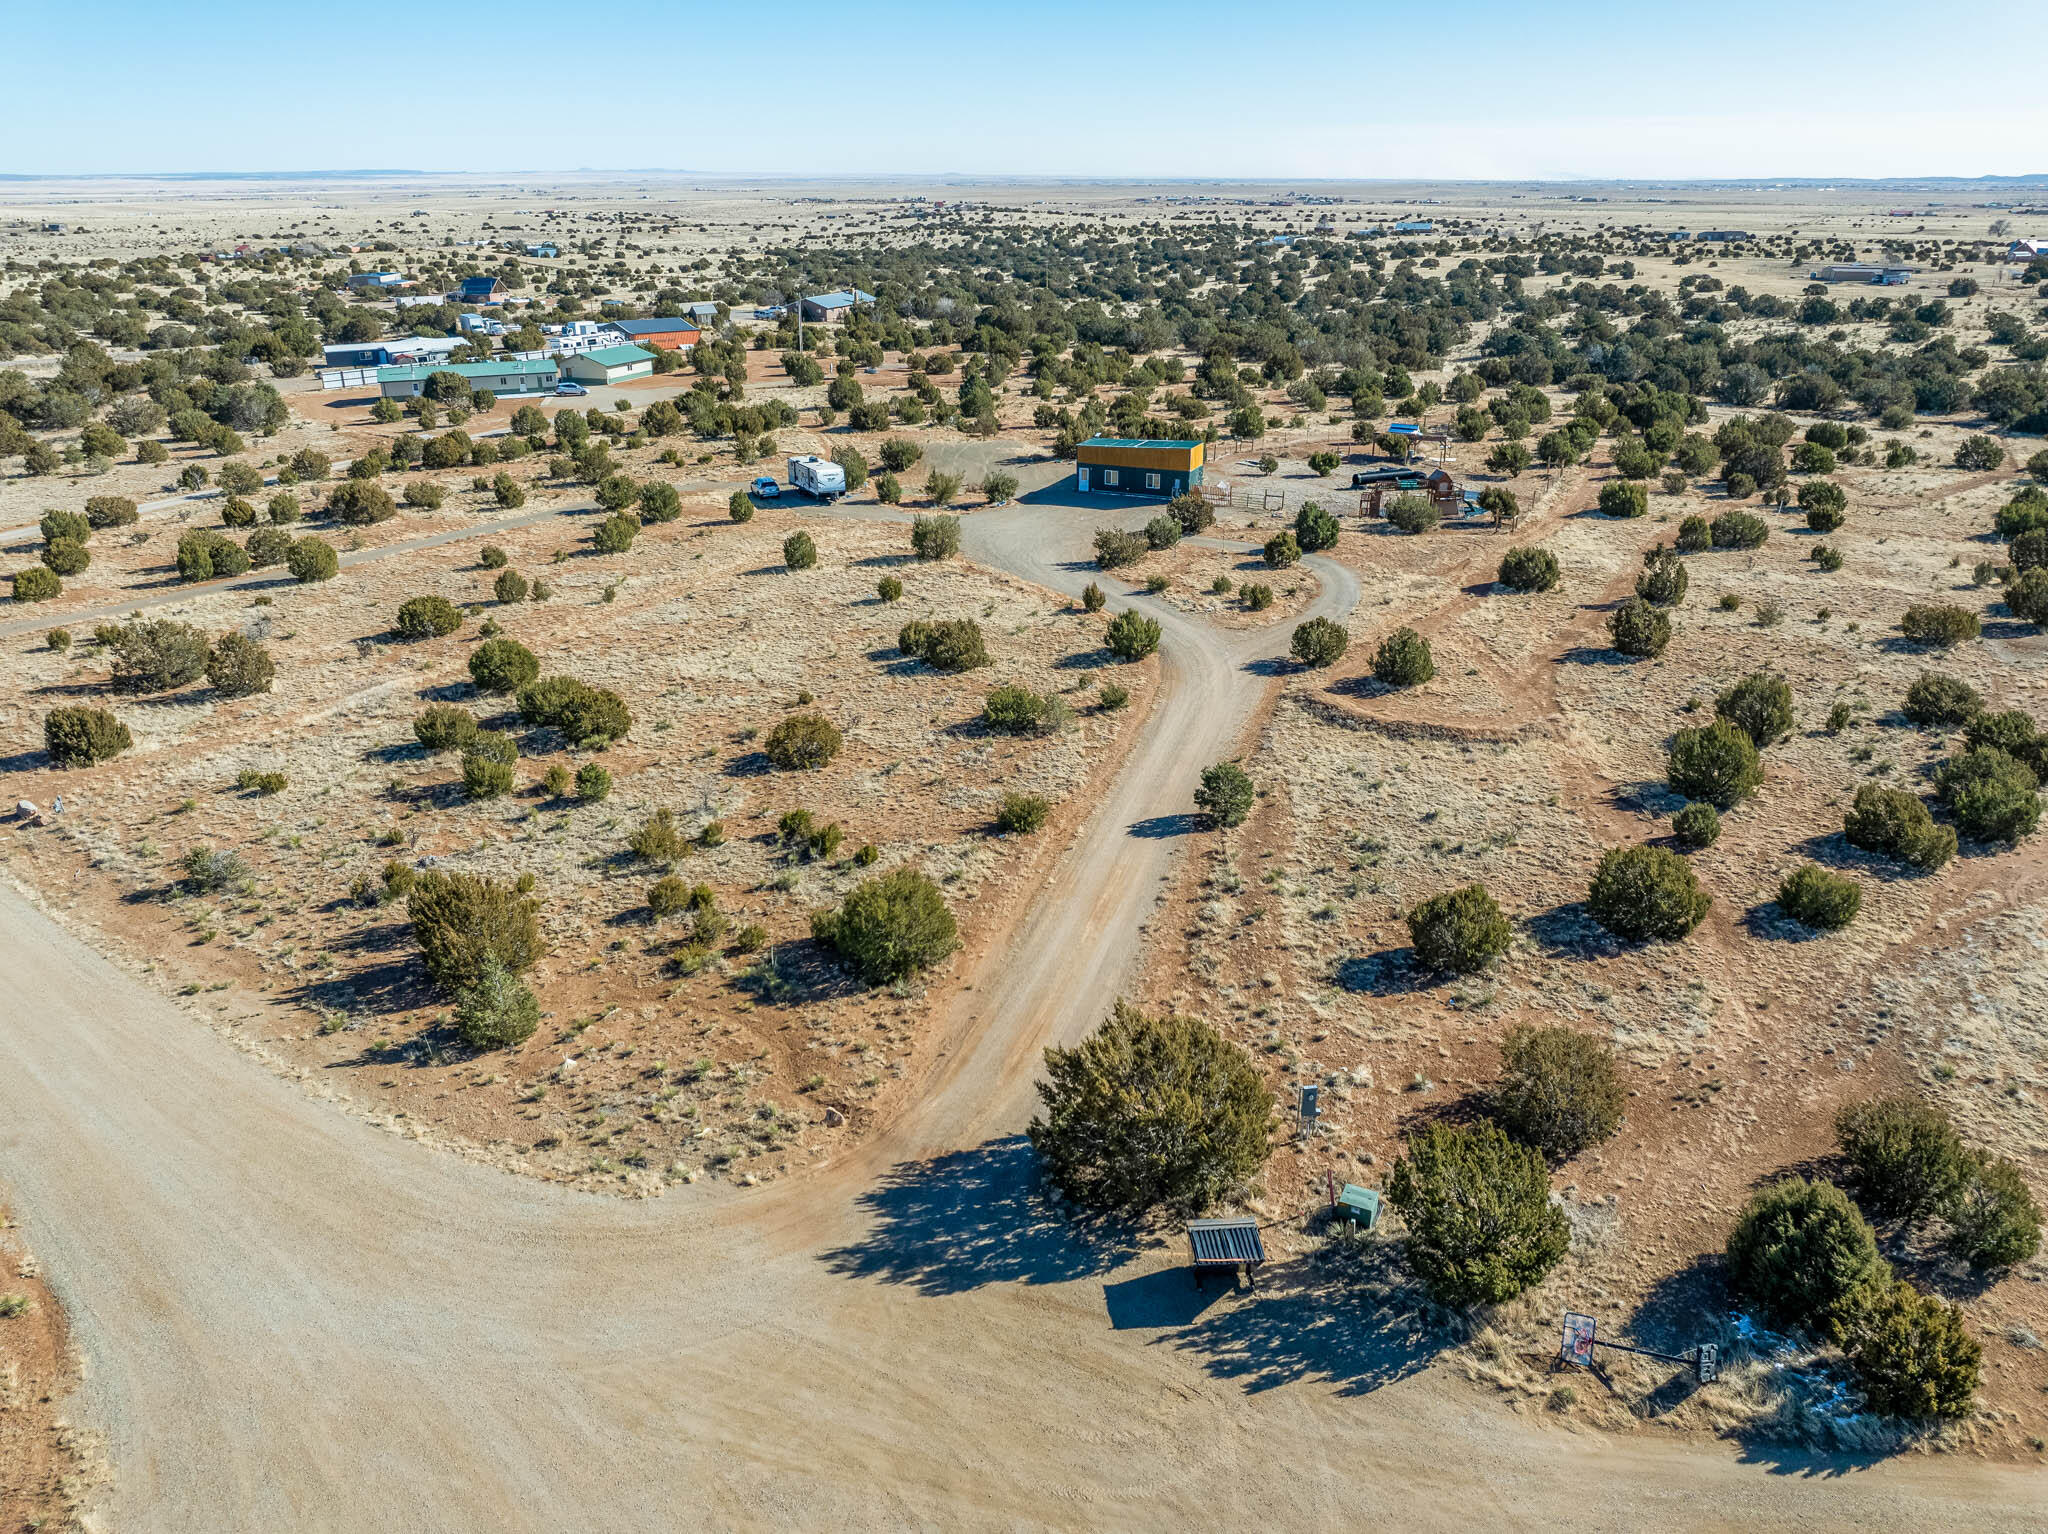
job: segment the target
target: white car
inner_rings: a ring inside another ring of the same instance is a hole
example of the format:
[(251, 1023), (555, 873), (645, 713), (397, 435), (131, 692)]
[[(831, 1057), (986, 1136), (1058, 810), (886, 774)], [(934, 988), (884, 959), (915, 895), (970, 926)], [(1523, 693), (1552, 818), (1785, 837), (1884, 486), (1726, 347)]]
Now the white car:
[(753, 479), (749, 493), (753, 496), (766, 499), (780, 498), (780, 487), (778, 481), (771, 477), (763, 476)]
[(555, 392), (557, 396), (587, 396), (588, 390), (579, 383), (564, 380), (556, 385)]

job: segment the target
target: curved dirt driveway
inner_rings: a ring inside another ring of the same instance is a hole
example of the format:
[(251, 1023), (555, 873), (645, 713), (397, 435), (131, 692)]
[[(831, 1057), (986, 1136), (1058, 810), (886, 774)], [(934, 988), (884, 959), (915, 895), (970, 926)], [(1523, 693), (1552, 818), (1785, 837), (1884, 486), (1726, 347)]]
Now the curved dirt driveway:
[[(1032, 1202), (1018, 1140), (1040, 1047), (1087, 1031), (1130, 969), (1198, 769), (1229, 750), (1267, 684), (1248, 664), (1284, 650), (1285, 628), (1229, 638), (1153, 604), (1167, 636), (1164, 690), (1151, 728), (1045, 893), (957, 1008), (919, 1108), (842, 1163), (755, 1194), (712, 1191), (629, 1205), (515, 1179), (370, 1128), (274, 1077), (58, 929), (12, 893), (0, 895), (0, 959), (11, 982), (0, 1018), (0, 1164), (87, 1355), (84, 1417), (106, 1432), (115, 1485), (105, 1527), (122, 1530), (626, 1530), (709, 1527), (1182, 1527), (1223, 1517), (1293, 1529), (1384, 1519), (1401, 1528), (1573, 1525), (2042, 1526), (2043, 1479), (1917, 1459), (1825, 1480), (1782, 1458), (1759, 1470), (1727, 1449), (1571, 1436), (1526, 1422), (1335, 1337), (1355, 1319), (1341, 1307), (1222, 1302), (1191, 1316), (1185, 1279), (1078, 1245)], [(1086, 519), (1022, 510), (969, 519), (969, 552), (1061, 590), (1085, 584)], [(1323, 560), (1317, 611), (1340, 616), (1357, 597), (1350, 574)]]

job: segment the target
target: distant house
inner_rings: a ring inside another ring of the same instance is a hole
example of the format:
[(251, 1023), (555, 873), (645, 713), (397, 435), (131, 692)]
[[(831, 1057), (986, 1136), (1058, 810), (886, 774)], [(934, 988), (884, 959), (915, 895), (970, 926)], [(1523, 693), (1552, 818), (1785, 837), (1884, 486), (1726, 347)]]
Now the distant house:
[(526, 255), (533, 258), (556, 258), (560, 254), (558, 246), (552, 242), (526, 244), (524, 248)]
[(569, 377), (585, 384), (616, 384), (652, 375), (654, 360), (652, 353), (636, 345), (612, 345), (566, 357), (562, 363), (562, 370)]
[(329, 345), (323, 347), (323, 367), (361, 367), (396, 364), (406, 362), (444, 362), (454, 350), (469, 343), (461, 337), (418, 337)]
[(1737, 230), (1715, 230), (1699, 232), (1694, 238), (1698, 242), (1732, 243), (1751, 242), (1756, 238), (1751, 232)]
[(450, 301), (466, 304), (493, 305), (504, 302), (505, 286), (499, 278), (488, 276), (472, 276), (462, 280), (457, 289), (449, 294)]
[(1824, 265), (1809, 273), (1812, 280), (1827, 283), (1855, 283), (1893, 285), (1903, 285), (1913, 269), (1902, 266), (1889, 266), (1864, 262), (1847, 262)]
[(608, 321), (604, 327), (630, 343), (686, 352), (701, 340), (702, 330), (692, 319), (677, 318), (649, 318)]
[(803, 298), (801, 304), (802, 315), (805, 320), (815, 323), (840, 321), (861, 305), (873, 305), (876, 301), (874, 295), (858, 289), (837, 291)]
[(715, 301), (699, 301), (683, 305), (681, 311), (683, 316), (695, 321), (701, 326), (716, 323), (719, 306)]
[(2014, 262), (2028, 262), (2048, 255), (2048, 240), (2038, 239), (2019, 239), (2011, 242), (2006, 253), (2006, 260)]
[(501, 359), (485, 362), (455, 364), (419, 362), (380, 367), (376, 377), (381, 395), (388, 398), (408, 398), (422, 395), (427, 379), (437, 372), (454, 372), (466, 380), (472, 390), (487, 390), (500, 397), (552, 392), (559, 379), (559, 369), (552, 359)]
[(355, 291), (380, 291), (404, 285), (407, 279), (400, 273), (389, 271), (374, 271), (348, 274), (346, 286)]
[(1423, 220), (1421, 221), (1398, 221), (1392, 227), (1392, 232), (1397, 234), (1410, 233), (1429, 233), (1434, 232), (1434, 222)]
[(1098, 436), (1081, 443), (1077, 450), (1076, 488), (1083, 493), (1103, 493), (1168, 498), (1198, 487), (1203, 480), (1205, 447), (1200, 440), (1128, 439)]

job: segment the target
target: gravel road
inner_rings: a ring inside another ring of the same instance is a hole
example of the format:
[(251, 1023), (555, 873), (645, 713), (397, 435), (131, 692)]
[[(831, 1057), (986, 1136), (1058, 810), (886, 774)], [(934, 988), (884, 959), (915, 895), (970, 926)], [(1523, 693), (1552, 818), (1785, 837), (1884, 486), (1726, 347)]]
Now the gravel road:
[[(1198, 1301), (1180, 1270), (1080, 1242), (1032, 1200), (1020, 1141), (1040, 1049), (1086, 1032), (1131, 972), (1201, 765), (1229, 753), (1270, 682), (1251, 664), (1285, 652), (1287, 627), (1227, 636), (1140, 596), (1165, 629), (1163, 689), (1145, 737), (1030, 911), (962, 994), (916, 1107), (846, 1158), (761, 1191), (703, 1187), (636, 1204), (581, 1195), (483, 1168), (341, 1114), (223, 1042), (9, 891), (0, 891), (0, 1168), (88, 1361), (79, 1417), (105, 1433), (115, 1489), (99, 1526), (124, 1531), (655, 1529), (749, 1527), (1184, 1527), (1229, 1519), (1292, 1529), (1390, 1522), (1399, 1527), (2043, 1528), (2044, 1479), (1920, 1458), (1853, 1470), (1760, 1451), (1563, 1433), (1472, 1396), (1346, 1301), (1276, 1292)], [(966, 519), (969, 554), (1060, 591), (1078, 592), (1094, 513), (1016, 509)], [(1358, 597), (1350, 573), (1319, 559), (1317, 612), (1340, 617)]]

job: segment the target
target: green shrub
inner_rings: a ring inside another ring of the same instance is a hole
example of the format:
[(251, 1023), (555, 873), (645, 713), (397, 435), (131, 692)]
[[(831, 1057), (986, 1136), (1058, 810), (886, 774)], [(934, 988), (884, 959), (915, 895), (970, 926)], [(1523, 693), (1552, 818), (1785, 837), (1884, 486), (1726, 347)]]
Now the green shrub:
[(1240, 597), (1246, 609), (1254, 612), (1268, 610), (1273, 604), (1275, 596), (1272, 586), (1264, 583), (1248, 583), (1240, 589)]
[(189, 625), (166, 619), (130, 622), (113, 631), (107, 643), (113, 653), (110, 682), (117, 691), (142, 693), (167, 691), (187, 685), (205, 673), (212, 647), (204, 634)]
[(1184, 534), (1193, 535), (1206, 531), (1215, 524), (1214, 512), (1207, 499), (1198, 491), (1187, 491), (1169, 500), (1166, 510), (1180, 521)]
[(943, 560), (958, 554), (961, 542), (961, 524), (958, 516), (948, 514), (914, 515), (911, 527), (911, 547), (916, 558), (923, 561)]
[(656, 881), (647, 891), (647, 904), (651, 913), (658, 921), (685, 911), (691, 892), (690, 886), (682, 879), (673, 875), (667, 875)]
[(1128, 689), (1121, 685), (1111, 683), (1101, 686), (1098, 696), (1098, 708), (1103, 711), (1115, 711), (1127, 706), (1129, 699)]
[(1082, 600), (1084, 610), (1091, 613), (1100, 611), (1106, 603), (1106, 596), (1098, 584), (1092, 581), (1083, 589)]
[(114, 757), (132, 746), (132, 736), (127, 726), (106, 710), (87, 706), (62, 706), (48, 712), (44, 721), (45, 749), (58, 766), (67, 768), (86, 766)]
[(2035, 774), (2027, 765), (1993, 746), (1970, 748), (1943, 765), (1936, 774), (1937, 788), (1962, 834), (1979, 841), (2011, 843), (2032, 832), (2039, 822), (2040, 804)]
[(530, 968), (543, 953), (535, 902), (512, 888), (484, 877), (429, 869), (419, 874), (407, 895), (409, 920), (428, 973), (443, 990), (456, 995), (481, 983), (491, 962), (514, 976)]
[(1158, 1206), (1193, 1214), (1249, 1183), (1266, 1160), (1273, 1095), (1246, 1052), (1197, 1019), (1174, 1016), (1150, 1018), (1119, 998), (1105, 1024), (1072, 1049), (1049, 1047), (1045, 1053), (1046, 1078), (1037, 1085), (1043, 1111), (1031, 1121), (1027, 1133), (1051, 1184), (1082, 1206), (1134, 1213)]
[(1612, 848), (1604, 854), (1588, 891), (1588, 910), (1596, 922), (1627, 941), (1677, 940), (1692, 932), (1713, 904), (1684, 859), (1666, 849), (1647, 846)]
[(1863, 1395), (1866, 1409), (1881, 1416), (1916, 1420), (1969, 1415), (1980, 1382), (1981, 1348), (1968, 1334), (1959, 1308), (1897, 1281), (1875, 1294), (1857, 1316), (1843, 1349), (1851, 1378)]
[(2003, 446), (1995, 439), (1987, 435), (1974, 434), (1964, 438), (1955, 451), (1954, 460), (1955, 467), (1974, 472), (1987, 472), (2002, 468), (2005, 455)]
[(485, 569), (503, 569), (509, 562), (509, 557), (504, 549), (495, 545), (485, 545), (479, 550), (478, 561), (480, 566)]
[(1095, 561), (1099, 568), (1106, 570), (1127, 566), (1143, 558), (1150, 546), (1141, 535), (1116, 529), (1102, 529), (1097, 532), (1094, 539)]
[(339, 485), (330, 493), (326, 507), (328, 514), (346, 525), (365, 526), (377, 524), (397, 516), (397, 507), (387, 491), (369, 480), (352, 478)]
[(1675, 735), (1667, 757), (1667, 774), (1672, 791), (1690, 799), (1703, 800), (1724, 811), (1752, 795), (1762, 779), (1757, 750), (1746, 731), (1725, 720), (1718, 720), (1710, 726), (1680, 730)]
[(1403, 534), (1420, 535), (1440, 526), (1441, 513), (1434, 501), (1426, 497), (1412, 494), (1400, 494), (1393, 497), (1384, 508), (1385, 520)]
[(1158, 622), (1130, 608), (1112, 617), (1105, 631), (1105, 644), (1114, 655), (1127, 662), (1134, 662), (1142, 659), (1157, 649), (1161, 636), (1161, 628)]
[(892, 576), (884, 576), (877, 582), (877, 594), (884, 603), (892, 603), (902, 598), (904, 588), (901, 580)]
[(779, 722), (769, 734), (764, 744), (765, 753), (774, 765), (785, 770), (816, 770), (822, 768), (838, 754), (843, 744), (842, 732), (820, 713), (790, 715)]
[(745, 491), (734, 491), (729, 498), (728, 506), (729, 518), (734, 524), (742, 524), (752, 519), (756, 509), (751, 499)]
[(1512, 1028), (1502, 1041), (1502, 1078), (1492, 1094), (1492, 1111), (1509, 1134), (1551, 1159), (1566, 1159), (1611, 1137), (1622, 1122), (1627, 1096), (1610, 1046), (1602, 1039), (1561, 1026), (1535, 1027), (1523, 1025)]
[(817, 562), (817, 552), (815, 544), (807, 532), (798, 531), (786, 538), (782, 545), (783, 560), (786, 567), (792, 571), (813, 568)]
[(39, 564), (16, 571), (13, 576), (12, 597), (17, 602), (34, 602), (48, 600), (61, 595), (62, 583), (57, 573)]
[(1556, 1266), (1569, 1248), (1569, 1224), (1550, 1199), (1549, 1176), (1539, 1153), (1510, 1139), (1498, 1126), (1484, 1120), (1468, 1128), (1439, 1123), (1425, 1127), (1409, 1139), (1406, 1154), (1396, 1162), (1388, 1181), (1388, 1198), (1407, 1224), (1406, 1260), (1439, 1304), (1456, 1307), (1505, 1303), (1538, 1282)]
[(513, 693), (534, 680), (539, 675), (539, 661), (531, 651), (517, 641), (506, 638), (491, 638), (477, 646), (469, 656), (468, 669), (474, 683), (480, 690), (493, 693)]
[(275, 673), (274, 661), (261, 644), (238, 632), (231, 631), (213, 644), (206, 668), (206, 675), (213, 688), (224, 696), (236, 697), (253, 695), (270, 691)]
[(1508, 949), (1512, 935), (1511, 926), (1484, 885), (1476, 883), (1460, 889), (1440, 893), (1416, 905), (1407, 915), (1407, 924), (1418, 959), (1426, 968), (1439, 973), (1467, 975), (1484, 969)]
[(246, 865), (239, 855), (229, 850), (196, 845), (187, 852), (181, 862), (185, 885), (194, 892), (211, 893), (241, 886), (249, 877)]
[(1559, 565), (1554, 553), (1539, 547), (1511, 547), (1502, 558), (1497, 573), (1499, 583), (1517, 592), (1538, 592), (1552, 590), (1559, 582)]
[(1810, 862), (1796, 869), (1781, 882), (1777, 897), (1780, 908), (1788, 917), (1808, 927), (1824, 930), (1838, 930), (1850, 924), (1860, 910), (1861, 886), (1854, 878), (1832, 873)]
[(1298, 513), (1294, 529), (1298, 547), (1305, 553), (1318, 552), (1335, 546), (1340, 536), (1340, 529), (1335, 517), (1313, 502), (1306, 502)]
[(255, 506), (239, 496), (231, 496), (223, 505), (221, 513), (223, 525), (231, 529), (244, 529), (254, 526), (258, 520)]
[(517, 694), (522, 719), (531, 725), (553, 728), (571, 743), (611, 742), (623, 739), (631, 732), (632, 717), (622, 698), (611, 689), (593, 688), (570, 677), (547, 677), (521, 687)]
[(476, 738), (479, 727), (474, 716), (464, 709), (453, 705), (440, 704), (430, 706), (417, 716), (414, 723), (415, 734), (421, 745), (431, 752), (440, 752), (452, 749), (466, 749)]
[(1780, 676), (1753, 672), (1716, 697), (1715, 710), (1718, 717), (1742, 729), (1758, 748), (1767, 747), (1788, 734), (1795, 723), (1790, 688)]
[(441, 486), (429, 480), (417, 480), (406, 483), (403, 492), (403, 504), (418, 510), (430, 511), (439, 509), (445, 504), (445, 492)]
[(1858, 788), (1851, 810), (1845, 816), (1845, 838), (1861, 849), (1899, 859), (1924, 870), (1938, 869), (1956, 854), (1957, 838), (1954, 828), (1936, 825), (1924, 804), (1912, 792), (1867, 782)]
[(2018, 1168), (2012, 1162), (1979, 1153), (1968, 1156), (1959, 1190), (1943, 1211), (1950, 1227), (1947, 1245), (1951, 1253), (1980, 1271), (2004, 1267), (2032, 1258), (2041, 1247), (2040, 1211)]
[(287, 569), (294, 579), (303, 584), (319, 583), (333, 578), (339, 571), (338, 554), (333, 547), (317, 537), (307, 536), (294, 541), (286, 558)]
[(1418, 685), (1431, 679), (1435, 674), (1429, 642), (1410, 627), (1402, 627), (1387, 636), (1376, 649), (1372, 664), (1372, 673), (1376, 680), (1389, 687), (1401, 688)]
[(1909, 686), (1901, 710), (1912, 723), (1924, 728), (1953, 728), (1964, 724), (1983, 708), (1983, 700), (1977, 692), (1959, 679), (1938, 672), (1924, 672)]
[(612, 778), (608, 769), (597, 763), (587, 763), (578, 768), (575, 778), (575, 794), (580, 802), (593, 804), (603, 802), (608, 797), (612, 787)]
[(89, 497), (85, 507), (85, 517), (92, 528), (99, 529), (131, 525), (139, 522), (139, 509), (134, 501), (124, 497), (108, 495)]
[(454, 1010), (456, 1032), (471, 1050), (484, 1051), (513, 1047), (531, 1037), (537, 1028), (540, 1016), (537, 1001), (530, 989), (495, 958), (483, 958), (476, 981), (459, 992)]
[(45, 637), (46, 646), (54, 653), (63, 654), (71, 649), (72, 637), (67, 629), (60, 627), (49, 630)]
[(2027, 570), (2006, 589), (2005, 600), (2007, 608), (2015, 616), (2036, 627), (2048, 627), (2048, 567), (2038, 566)]
[(903, 981), (946, 957), (958, 946), (956, 923), (937, 886), (921, 872), (905, 867), (868, 880), (851, 892), (837, 910), (818, 911), (811, 917), (814, 938), (835, 950), (844, 962), (871, 985)]
[(1071, 719), (1071, 712), (1064, 701), (1055, 695), (1041, 695), (1019, 685), (1007, 684), (991, 689), (985, 701), (983, 719), (988, 728), (1001, 733), (1015, 735), (1046, 735), (1056, 733)]
[(1605, 515), (1623, 518), (1636, 518), (1646, 515), (1648, 510), (1647, 488), (1639, 483), (1624, 481), (1612, 481), (1603, 486), (1599, 494), (1598, 508)]
[(1721, 831), (1720, 817), (1713, 804), (1696, 801), (1683, 806), (1673, 817), (1673, 835), (1680, 845), (1690, 850), (1701, 850), (1712, 845), (1717, 841)]
[(609, 516), (594, 529), (592, 537), (594, 549), (600, 555), (622, 554), (629, 551), (641, 527), (638, 518), (620, 509)]
[(1683, 519), (1675, 539), (1675, 546), (1681, 553), (1702, 552), (1712, 546), (1712, 540), (1710, 526), (1706, 519), (1699, 515), (1690, 515)]
[(1799, 1328), (1839, 1340), (1861, 1307), (1888, 1286), (1889, 1275), (1870, 1227), (1843, 1191), (1830, 1183), (1791, 1178), (1760, 1191), (1749, 1200), (1728, 1239), (1725, 1255), (1728, 1285), (1737, 1302), (1755, 1310), (1767, 1325), (1780, 1329)]
[(518, 572), (509, 568), (498, 574), (493, 587), (494, 598), (501, 604), (512, 604), (525, 600), (530, 589), (528, 581)]
[(673, 811), (661, 806), (631, 834), (627, 841), (630, 849), (640, 860), (667, 865), (686, 855), (687, 843), (675, 822)]
[(1150, 550), (1164, 550), (1176, 547), (1184, 534), (1177, 518), (1162, 513), (1148, 522), (1142, 533)]
[(291, 536), (275, 526), (258, 527), (246, 539), (245, 552), (254, 568), (271, 568), (285, 563), (290, 557), (292, 542)]
[(1683, 602), (1689, 583), (1689, 574), (1685, 562), (1670, 548), (1661, 545), (1645, 554), (1644, 568), (1638, 577), (1635, 588), (1638, 597), (1659, 607), (1673, 607)]
[(2004, 751), (2029, 767), (2038, 779), (2043, 777), (2043, 768), (2048, 765), (2048, 737), (2044, 737), (2030, 716), (2020, 709), (1995, 712), (1979, 712), (1964, 726), (1964, 739), (1970, 747), (1991, 746)]
[(678, 520), (683, 512), (679, 493), (673, 484), (660, 481), (650, 481), (641, 486), (638, 494), (639, 516), (643, 523), (664, 524)]
[(1011, 792), (1004, 794), (994, 819), (995, 829), (1004, 834), (1034, 834), (1043, 827), (1050, 815), (1051, 805), (1044, 797)]
[(1348, 632), (1343, 626), (1329, 619), (1317, 617), (1298, 625), (1293, 632), (1290, 648), (1295, 659), (1305, 665), (1314, 668), (1328, 667), (1341, 659), (1348, 647)]
[(1724, 549), (1751, 549), (1759, 547), (1768, 539), (1769, 526), (1761, 517), (1745, 511), (1731, 510), (1714, 518), (1709, 528), (1712, 547)]
[(244, 769), (237, 774), (236, 785), (238, 790), (261, 796), (270, 796), (284, 791), (288, 785), (287, 775), (282, 772), (262, 772), (252, 769)]
[(462, 775), (466, 795), (476, 800), (497, 797), (511, 791), (514, 782), (513, 765), (518, 755), (516, 744), (505, 733), (480, 730), (468, 745), (462, 760)]
[(899, 631), (898, 647), (904, 654), (915, 656), (934, 669), (947, 672), (963, 672), (991, 664), (978, 623), (971, 619), (935, 621), (914, 620)]
[(244, 573), (251, 566), (246, 552), (223, 534), (213, 529), (188, 529), (179, 537), (175, 558), (180, 579), (187, 582), (197, 582)]
[(93, 528), (87, 517), (81, 514), (53, 508), (43, 514), (39, 523), (40, 534), (46, 544), (62, 541), (85, 544), (89, 539)]
[(1846, 1186), (1861, 1208), (1877, 1216), (1912, 1221), (1938, 1214), (1950, 1206), (1961, 1189), (1970, 1168), (1967, 1151), (1944, 1111), (1911, 1098), (1880, 1098), (1852, 1104), (1839, 1111), (1834, 1121), (1837, 1140), (1847, 1167)]
[(1613, 647), (1620, 653), (1641, 658), (1655, 658), (1668, 646), (1672, 631), (1670, 620), (1663, 611), (1637, 596), (1626, 601), (1610, 615), (1609, 626)]
[(1909, 642), (1946, 649), (1979, 636), (1981, 625), (1976, 615), (1960, 607), (1949, 604), (1915, 604), (1907, 608), (1900, 621), (1901, 632)]
[(463, 620), (461, 612), (447, 599), (438, 595), (422, 595), (406, 600), (398, 609), (395, 628), (401, 638), (415, 640), (448, 635), (459, 629)]
[(60, 538), (46, 543), (40, 554), (41, 563), (49, 570), (61, 577), (75, 576), (84, 572), (91, 564), (91, 557), (83, 542), (68, 538)]
[(1301, 553), (1298, 541), (1292, 532), (1283, 530), (1269, 539), (1263, 547), (1263, 558), (1268, 566), (1276, 569), (1290, 567), (1299, 560)]
[(1234, 762), (1220, 762), (1205, 768), (1193, 797), (1196, 807), (1206, 813), (1215, 825), (1233, 828), (1243, 823), (1254, 805), (1256, 793), (1250, 778)]

